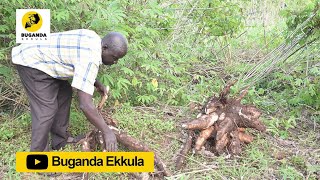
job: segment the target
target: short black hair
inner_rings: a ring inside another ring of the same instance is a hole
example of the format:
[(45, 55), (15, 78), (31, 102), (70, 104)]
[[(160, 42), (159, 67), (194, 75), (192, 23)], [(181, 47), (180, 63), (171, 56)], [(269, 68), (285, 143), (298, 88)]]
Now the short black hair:
[(119, 52), (120, 52), (124, 54), (128, 53), (127, 52), (128, 44), (127, 40), (121, 33), (117, 32), (109, 32), (102, 40), (102, 46), (108, 46), (106, 47), (112, 51)]

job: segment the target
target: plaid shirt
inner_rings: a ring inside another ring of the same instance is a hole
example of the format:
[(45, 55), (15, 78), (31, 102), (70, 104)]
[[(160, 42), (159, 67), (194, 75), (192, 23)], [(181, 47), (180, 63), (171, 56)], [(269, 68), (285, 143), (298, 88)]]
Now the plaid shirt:
[(94, 91), (94, 84), (98, 72), (99, 66), (102, 62), (101, 55), (101, 39), (95, 32), (90, 30), (81, 29), (79, 30), (75, 30), (58, 33), (52, 33), (50, 39), (50, 44), (22, 44), (12, 49), (12, 61), (13, 63), (37, 69), (46, 73), (54, 78), (66, 80), (66, 79), (73, 78), (71, 86), (92, 95)]

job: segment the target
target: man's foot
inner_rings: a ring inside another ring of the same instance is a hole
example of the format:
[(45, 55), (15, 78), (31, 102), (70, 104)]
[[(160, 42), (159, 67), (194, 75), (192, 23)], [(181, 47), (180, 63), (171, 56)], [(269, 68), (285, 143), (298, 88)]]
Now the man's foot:
[(78, 143), (80, 140), (85, 138), (85, 135), (81, 134), (83, 135), (79, 135), (75, 137), (68, 137), (67, 142), (68, 143)]
[(79, 142), (80, 140), (85, 138), (85, 135), (79, 135), (75, 137), (71, 137), (71, 136), (67, 138), (67, 141), (63, 142), (58, 145), (54, 147), (53, 146), (51, 147), (53, 151), (54, 150), (60, 150), (62, 147), (62, 149), (68, 144), (74, 144)]

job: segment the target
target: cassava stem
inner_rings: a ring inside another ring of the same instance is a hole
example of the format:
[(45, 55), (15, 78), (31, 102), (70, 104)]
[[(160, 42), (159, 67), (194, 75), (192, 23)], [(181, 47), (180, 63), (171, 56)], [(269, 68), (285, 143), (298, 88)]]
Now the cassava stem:
[(181, 149), (180, 152), (177, 157), (176, 164), (176, 169), (179, 170), (181, 169), (185, 161), (187, 153), (190, 151), (192, 145), (192, 141), (194, 133), (192, 131), (188, 131), (188, 135), (186, 140)]
[[(128, 148), (128, 149), (136, 151), (154, 152), (148, 147), (142, 143), (130, 136), (125, 133), (114, 127), (109, 125), (109, 127), (114, 133), (119, 143), (120, 143)], [(167, 168), (166, 166), (158, 155), (155, 153), (155, 163), (159, 170), (162, 171), (165, 176), (171, 176), (172, 174)]]

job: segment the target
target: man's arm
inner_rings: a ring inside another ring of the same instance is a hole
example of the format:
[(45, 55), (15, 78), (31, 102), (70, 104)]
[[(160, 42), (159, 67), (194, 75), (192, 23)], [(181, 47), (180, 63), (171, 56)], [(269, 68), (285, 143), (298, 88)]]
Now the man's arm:
[(80, 90), (78, 90), (79, 101), (80, 103), (80, 108), (91, 123), (103, 133), (103, 136), (106, 143), (106, 150), (109, 151), (116, 151), (117, 149), (117, 143), (115, 135), (105, 122), (101, 116), (98, 112), (97, 108), (94, 105), (92, 99), (92, 95), (86, 93)]
[(94, 85), (97, 89), (97, 91), (102, 95), (100, 96), (104, 96), (108, 93), (106, 88), (102, 83), (97, 80), (96, 79)]
[(102, 83), (96, 79), (94, 85), (96, 88), (102, 85)]

